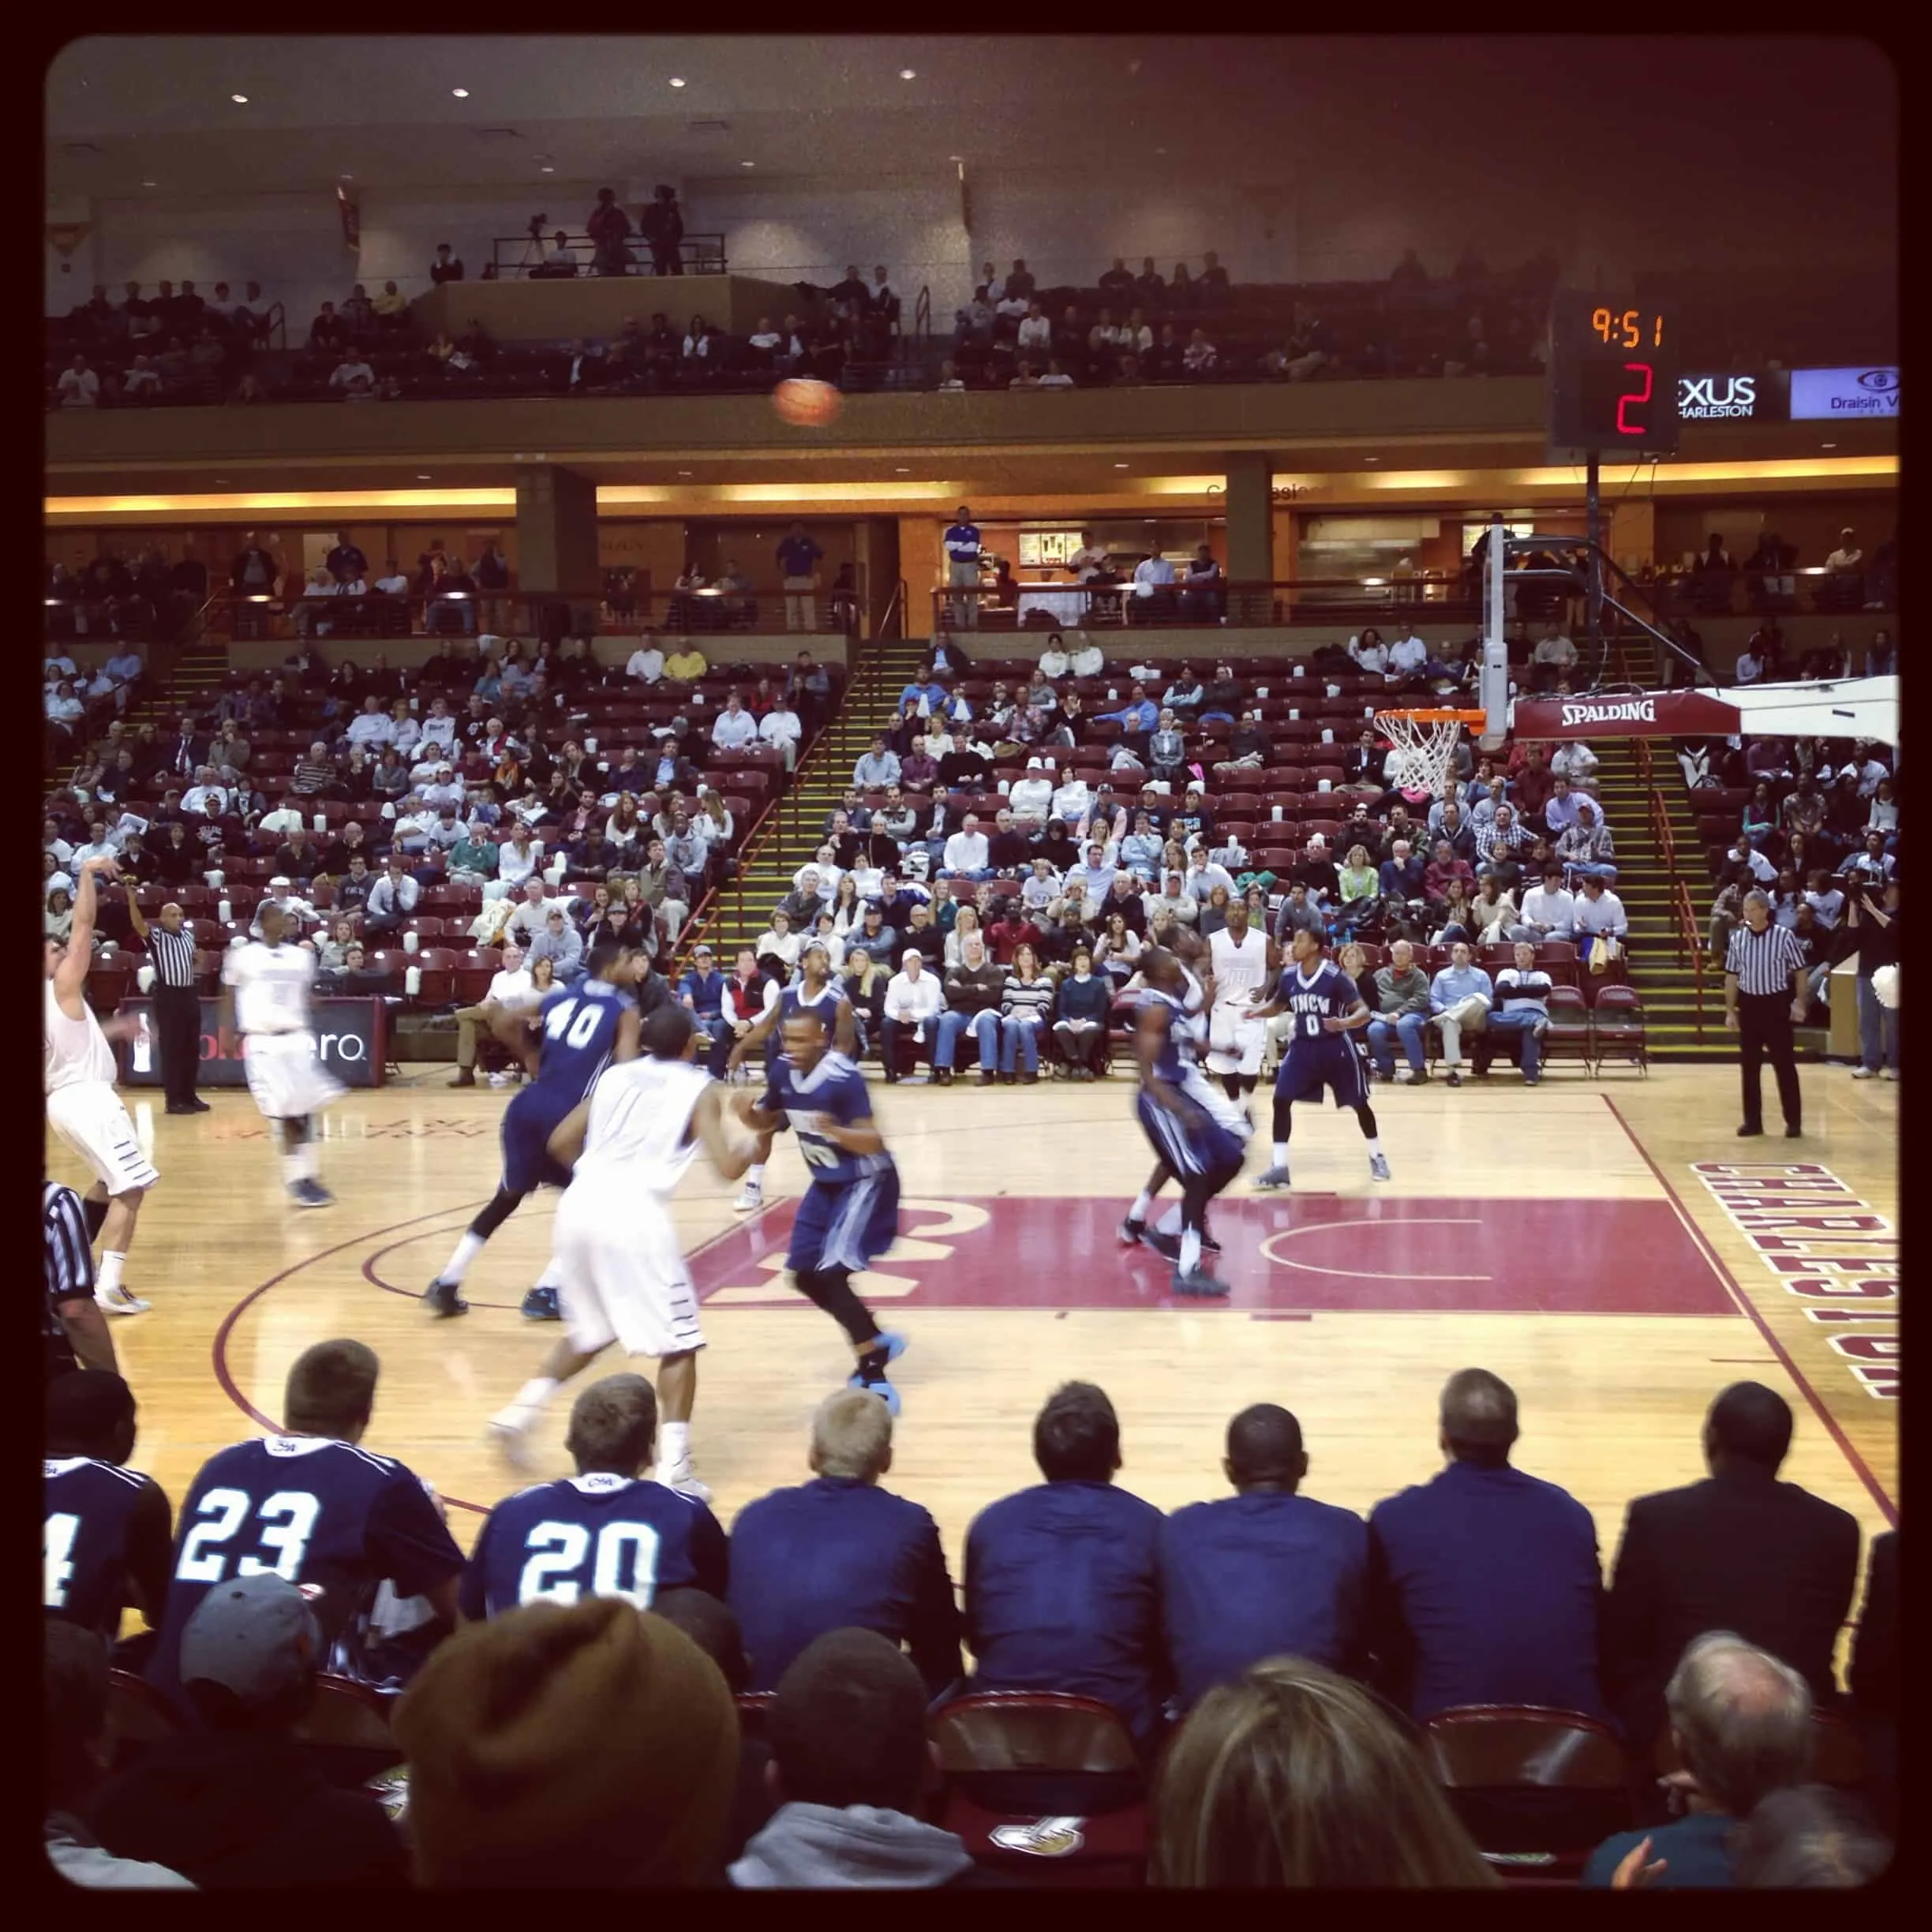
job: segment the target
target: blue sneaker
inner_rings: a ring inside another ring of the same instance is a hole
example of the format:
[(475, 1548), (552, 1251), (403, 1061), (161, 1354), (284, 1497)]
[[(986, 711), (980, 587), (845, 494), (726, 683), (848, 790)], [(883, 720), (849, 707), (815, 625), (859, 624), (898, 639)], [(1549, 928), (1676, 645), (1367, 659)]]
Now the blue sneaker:
[(520, 1312), (525, 1318), (534, 1320), (560, 1321), (562, 1318), (556, 1288), (541, 1286), (532, 1287), (522, 1299)]
[(430, 1284), (423, 1298), (432, 1314), (440, 1318), (459, 1316), (467, 1312), (469, 1305), (462, 1297), (456, 1284), (438, 1279)]
[(1171, 1292), (1176, 1295), (1204, 1298), (1226, 1297), (1229, 1292), (1228, 1285), (1203, 1270), (1197, 1269), (1191, 1272), (1184, 1272), (1177, 1267), (1172, 1277)]
[(869, 1382), (856, 1372), (848, 1379), (848, 1386), (877, 1395), (885, 1402), (889, 1414), (896, 1417), (900, 1413), (900, 1399), (897, 1391), (889, 1381), (882, 1378)]
[(1387, 1181), (1392, 1178), (1389, 1163), (1384, 1155), (1377, 1154), (1371, 1156), (1370, 1166), (1372, 1178), (1377, 1181)]
[(1253, 1185), (1256, 1191), (1272, 1191), (1288, 1188), (1290, 1184), (1290, 1172), (1286, 1167), (1271, 1166), (1256, 1178)]

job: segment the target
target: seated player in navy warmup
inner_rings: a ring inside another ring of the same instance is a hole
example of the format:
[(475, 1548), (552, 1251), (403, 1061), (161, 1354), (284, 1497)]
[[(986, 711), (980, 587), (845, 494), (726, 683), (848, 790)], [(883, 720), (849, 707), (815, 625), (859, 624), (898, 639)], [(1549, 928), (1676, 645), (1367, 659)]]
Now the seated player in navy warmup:
[(873, 1120), (867, 1084), (855, 1064), (833, 1047), (822, 1009), (803, 1008), (783, 1024), (784, 1052), (773, 1065), (764, 1095), (740, 1117), (753, 1133), (766, 1134), (788, 1122), (796, 1133), (811, 1182), (794, 1219), (786, 1264), (799, 1290), (840, 1323), (858, 1359), (848, 1386), (867, 1389), (898, 1413), (899, 1395), (886, 1376), (886, 1365), (904, 1351), (905, 1338), (882, 1331), (850, 1286), (850, 1276), (867, 1269), (897, 1238), (898, 1171)]
[(167, 1698), (182, 1704), (178, 1655), (184, 1625), (209, 1589), (236, 1575), (269, 1567), (305, 1589), (328, 1649), (328, 1672), (380, 1682), (373, 1657), (371, 1615), (380, 1586), (388, 1581), (399, 1598), (425, 1597), (442, 1624), (454, 1626), (463, 1558), (425, 1484), (402, 1463), (358, 1447), (371, 1418), (380, 1365), (373, 1350), (351, 1339), (315, 1343), (295, 1360), (285, 1385), (283, 1434), (245, 1440), (212, 1457), (197, 1473), (181, 1511), (170, 1585), (147, 1680)]
[(1249, 1018), (1262, 1021), (1283, 1013), (1293, 1013), (1296, 1023), (1278, 1073), (1275, 1089), (1271, 1166), (1254, 1183), (1258, 1190), (1272, 1190), (1289, 1186), (1288, 1151), (1295, 1101), (1319, 1100), (1324, 1088), (1333, 1093), (1336, 1106), (1353, 1108), (1368, 1146), (1372, 1178), (1387, 1181), (1391, 1172), (1380, 1143), (1376, 1118), (1368, 1102), (1366, 1062), (1350, 1034), (1368, 1025), (1372, 1017), (1354, 981), (1324, 957), (1324, 941), (1314, 930), (1297, 926), (1290, 936), (1290, 963), (1282, 972), (1274, 1002), (1251, 1009)]
[(1587, 1507), (1561, 1488), (1510, 1466), (1509, 1454), (1518, 1433), (1516, 1398), (1507, 1383), (1485, 1371), (1470, 1368), (1451, 1377), (1440, 1397), (1439, 1445), (1448, 1463), (1432, 1480), (1380, 1503), (1370, 1514), (1368, 1615), (1381, 1687), (1421, 1723), (1455, 1705), (1489, 1703), (1544, 1705), (1606, 1717), (1597, 1670), (1601, 1574), (1594, 1522)]
[(940, 1695), (960, 1677), (960, 1617), (937, 1526), (926, 1509), (878, 1486), (892, 1464), (892, 1417), (884, 1405), (861, 1391), (845, 1389), (826, 1397), (814, 1415), (810, 1458), (813, 1481), (772, 1492), (745, 1507), (732, 1531), (730, 1601), (751, 1661), (752, 1689), (773, 1690), (796, 1657), (825, 1633), (849, 1627), (872, 1631), (905, 1646), (932, 1697)]
[[(755, 1046), (763, 1046), (768, 1077), (776, 1063), (783, 1040), (783, 1024), (801, 1013), (818, 1013), (827, 1021), (835, 1051), (848, 1061), (857, 1060), (856, 1020), (846, 991), (832, 973), (829, 952), (816, 939), (807, 941), (799, 953), (798, 980), (781, 988), (777, 1001), (762, 1012), (745, 1034), (733, 1041), (724, 1060), (724, 1072), (735, 1073)], [(747, 1171), (740, 1193), (733, 1204), (735, 1211), (753, 1212), (762, 1206), (762, 1182), (775, 1133), (786, 1129), (782, 1118), (775, 1128), (762, 1135), (752, 1164)]]
[(151, 1477), (125, 1467), (136, 1442), (137, 1405), (125, 1381), (118, 1373), (78, 1368), (57, 1377), (47, 1387), (44, 1414), (43, 1604), (47, 1615), (78, 1623), (113, 1645), (118, 1638), (125, 1606), (137, 1604), (150, 1627), (159, 1623), (172, 1568), (172, 1514), (167, 1497)]
[(1180, 1703), (1188, 1709), (1216, 1683), (1234, 1682), (1252, 1664), (1281, 1654), (1297, 1655), (1344, 1673), (1361, 1676), (1365, 1662), (1362, 1619), (1367, 1527), (1354, 1512), (1297, 1494), (1309, 1462), (1297, 1417), (1275, 1404), (1257, 1404), (1242, 1411), (1228, 1426), (1223, 1470), (1237, 1493), (1230, 1498), (1185, 1506), (1167, 1518), (1160, 1541), (1163, 1618)]
[(997, 1501), (980, 1512), (968, 1530), (964, 1563), (965, 1640), (976, 1661), (974, 1689), (1056, 1690), (1097, 1698), (1116, 1709), (1144, 1749), (1152, 1744), (1167, 1676), (1159, 1620), (1159, 1548), (1163, 1518), (1154, 1506), (1113, 1484), (1121, 1463), (1118, 1417), (1105, 1392), (1088, 1383), (1067, 1383), (1050, 1397), (1034, 1425), (1034, 1455), (1046, 1481)]
[[(439, 1317), (461, 1316), (469, 1306), (459, 1291), (467, 1269), (496, 1230), (537, 1186), (567, 1187), (571, 1175), (550, 1159), (546, 1148), (550, 1135), (586, 1097), (607, 1064), (636, 1058), (641, 1021), (631, 985), (650, 965), (648, 956), (605, 942), (592, 949), (582, 979), (545, 997), (535, 1017), (541, 1035), (534, 1079), (508, 1103), (500, 1129), (504, 1166), (496, 1193), (470, 1223), (448, 1261), (425, 1294), (426, 1305)], [(554, 1260), (525, 1297), (522, 1312), (534, 1320), (560, 1320)], [(511, 1050), (527, 1054), (527, 1013), (498, 1013), (492, 1027)]]
[(689, 1587), (722, 1597), (728, 1578), (728, 1547), (723, 1530), (703, 1501), (646, 1478), (655, 1447), (657, 1410), (655, 1391), (646, 1377), (621, 1372), (590, 1385), (573, 1405), (565, 1445), (576, 1464), (576, 1475), (523, 1489), (496, 1504), (479, 1533), (462, 1579), (459, 1602), (465, 1619), (475, 1622), (535, 1601), (572, 1604), (585, 1597), (617, 1597), (642, 1610), (652, 1608), (659, 1591)]
[(1207, 1205), (1238, 1176), (1245, 1155), (1244, 1119), (1235, 1107), (1209, 1085), (1196, 1063), (1199, 1028), (1188, 1012), (1188, 977), (1175, 954), (1158, 947), (1143, 957), (1140, 971), (1147, 987), (1136, 1017), (1136, 1040), (1140, 1079), (1136, 1103), (1137, 1118), (1157, 1157), (1157, 1169), (1141, 1200), (1149, 1201), (1168, 1175), (1178, 1178), (1181, 1186), (1181, 1229), (1170, 1251), (1163, 1237), (1145, 1230), (1145, 1207), (1137, 1201), (1121, 1235), (1148, 1241), (1174, 1260), (1172, 1289), (1178, 1295), (1226, 1295), (1228, 1287), (1201, 1267)]

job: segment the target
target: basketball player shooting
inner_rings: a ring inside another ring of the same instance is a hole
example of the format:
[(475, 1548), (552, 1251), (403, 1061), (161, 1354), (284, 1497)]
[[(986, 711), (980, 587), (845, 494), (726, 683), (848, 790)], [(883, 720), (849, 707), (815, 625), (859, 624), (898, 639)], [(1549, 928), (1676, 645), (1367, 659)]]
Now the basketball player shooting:
[(1276, 1078), (1271, 1166), (1254, 1182), (1257, 1190), (1271, 1191), (1290, 1185), (1288, 1155), (1294, 1103), (1319, 1099), (1324, 1088), (1333, 1093), (1336, 1106), (1353, 1108), (1368, 1147), (1371, 1177), (1378, 1181), (1391, 1179), (1390, 1166), (1379, 1141), (1377, 1124), (1368, 1099), (1364, 1062), (1347, 1035), (1368, 1025), (1371, 1015), (1354, 983), (1324, 955), (1322, 938), (1310, 929), (1297, 927), (1290, 938), (1291, 962), (1282, 970), (1274, 1002), (1252, 1012), (1252, 1018), (1262, 1023), (1282, 1012), (1294, 1015), (1295, 1025)]
[(142, 1200), (159, 1176), (139, 1143), (131, 1120), (114, 1088), (118, 1071), (110, 1041), (133, 1036), (139, 1023), (129, 1017), (102, 1024), (85, 1003), (84, 989), (92, 957), (97, 911), (97, 877), (118, 877), (113, 858), (99, 855), (82, 862), (69, 940), (65, 945), (50, 938), (44, 945), (43, 1073), (47, 1122), (95, 1175), (83, 1204), (88, 1234), (103, 1242), (95, 1274), (95, 1300), (110, 1315), (145, 1313), (152, 1305), (127, 1290), (121, 1279)]
[(656, 1481), (704, 1503), (710, 1493), (693, 1475), (688, 1446), (699, 1351), (705, 1346), (694, 1285), (669, 1213), (669, 1201), (701, 1147), (724, 1180), (739, 1179), (750, 1163), (752, 1146), (728, 1133), (727, 1091), (695, 1061), (702, 1036), (687, 1009), (666, 1005), (642, 1020), (640, 1032), (643, 1057), (610, 1064), (549, 1137), (548, 1158), (571, 1178), (554, 1219), (553, 1252), (565, 1330), (537, 1373), (489, 1426), (512, 1466), (525, 1466), (528, 1433), (560, 1387), (582, 1372), (614, 1341), (630, 1356), (657, 1359), (657, 1394), (664, 1418)]

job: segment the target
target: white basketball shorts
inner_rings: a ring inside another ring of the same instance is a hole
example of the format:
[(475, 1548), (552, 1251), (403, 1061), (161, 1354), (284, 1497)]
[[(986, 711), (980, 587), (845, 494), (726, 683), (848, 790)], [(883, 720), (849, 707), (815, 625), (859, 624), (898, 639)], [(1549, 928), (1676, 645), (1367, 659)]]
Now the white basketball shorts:
[(560, 1275), (560, 1305), (571, 1348), (588, 1355), (615, 1341), (628, 1356), (660, 1358), (705, 1347), (694, 1284), (668, 1214), (649, 1196), (617, 1199), (584, 1190), (579, 1184), (566, 1191), (559, 1202), (553, 1230), (553, 1260)]
[(47, 1119), (64, 1141), (85, 1161), (111, 1196), (152, 1186), (159, 1177), (141, 1148), (129, 1114), (114, 1088), (103, 1082), (85, 1081), (61, 1087), (46, 1096)]
[(1259, 1076), (1266, 1039), (1266, 1022), (1249, 1018), (1245, 1010), (1218, 1004), (1210, 1010), (1207, 1062), (1211, 1071), (1218, 1075)]
[(244, 1041), (245, 1070), (249, 1090), (262, 1116), (270, 1120), (298, 1119), (310, 1115), (341, 1097), (345, 1090), (322, 1066), (316, 1035), (309, 1031), (249, 1035)]

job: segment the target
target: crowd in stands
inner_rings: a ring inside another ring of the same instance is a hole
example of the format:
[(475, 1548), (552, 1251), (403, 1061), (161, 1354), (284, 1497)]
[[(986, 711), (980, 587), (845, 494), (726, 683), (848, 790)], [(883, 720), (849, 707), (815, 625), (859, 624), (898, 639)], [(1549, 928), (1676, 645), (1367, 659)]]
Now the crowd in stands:
[[(180, 901), (213, 970), (215, 949), (249, 931), (269, 897), (294, 919), (296, 936), (322, 954), (324, 980), (401, 995), (410, 968), (442, 975), (421, 990), (424, 1005), (447, 1005), (470, 986), (478, 999), (499, 971), (548, 969), (567, 983), (597, 938), (612, 938), (653, 959), (667, 959), (689, 912), (734, 871), (737, 844), (798, 754), (837, 707), (837, 674), (801, 651), (789, 666), (713, 668), (687, 639), (667, 656), (648, 633), (626, 664), (602, 665), (589, 644), (445, 637), (436, 655), (407, 672), (385, 661), (329, 663), (305, 641), (273, 676), (233, 676), (206, 714), (186, 713), (162, 726), (109, 721), (44, 801), (43, 871), (48, 930), (69, 919), (76, 864), (96, 850), (110, 851), (141, 906)], [(101, 916), (100, 959), (132, 968), (141, 954), (129, 910), (110, 903)], [(498, 950), (507, 937), (521, 949), (513, 962)], [(47, 673), (66, 683), (58, 654)]]
[[(1166, 1886), (1490, 1886), (1527, 1850), (1594, 1889), (1857, 1886), (1885, 1870), (1897, 1814), (1897, 1535), (1877, 1539), (1843, 1690), (1833, 1659), (1854, 1600), (1862, 1536), (1853, 1516), (1781, 1477), (1794, 1419), (1773, 1390), (1742, 1382), (1715, 1398), (1702, 1430), (1705, 1479), (1631, 1502), (1607, 1580), (1590, 1511), (1517, 1463), (1517, 1395), (1481, 1368), (1451, 1376), (1435, 1417), (1436, 1471), (1417, 1429), (1416, 1483), (1360, 1515), (1308, 1493), (1320, 1450), (1285, 1407), (1256, 1403), (1227, 1425), (1222, 1495), (1164, 1514), (1122, 1486), (1122, 1430), (1104, 1391), (1073, 1380), (1046, 1399), (1032, 1428), (1040, 1482), (981, 1507), (966, 1533), (958, 1588), (932, 1515), (889, 1489), (893, 1419), (861, 1391), (835, 1393), (814, 1414), (806, 1481), (746, 1504), (731, 1526), (648, 1480), (658, 1416), (650, 1383), (623, 1373), (585, 1389), (571, 1417), (571, 1482), (608, 1492), (613, 1526), (648, 1528), (656, 1561), (637, 1589), (570, 1555), (498, 1561), (492, 1533), (531, 1519), (532, 1491), (500, 1503), (466, 1561), (430, 1489), (403, 1465), (365, 1452), (380, 1365), (362, 1344), (335, 1340), (305, 1350), (290, 1372), (283, 1428), (314, 1455), (319, 1533), (283, 1565), (238, 1574), (189, 1513), (230, 1448), (197, 1477), (170, 1554), (168, 1499), (133, 1470), (134, 1402), (118, 1376), (72, 1369), (47, 1390), (46, 1505), (73, 1560), (51, 1578), (44, 1628), (47, 1854), (83, 1887), (620, 1885), (878, 1889), (1096, 1881), (1110, 1833), (1114, 1881)], [(1541, 1730), (1541, 1774), (1458, 1775), (1458, 1740), (1499, 1705)], [(324, 1692), (387, 1710), (371, 1788), (309, 1720)], [(942, 1739), (996, 1736), (1009, 1700), (1045, 1695), (1063, 1744), (946, 1760)], [(143, 1675), (143, 1711), (135, 1734), (110, 1720), (110, 1666)], [(1570, 1753), (1624, 1767), (1573, 1785), (1551, 1767)]]
[(1108, 661), (1085, 639), (1072, 656), (1056, 635), (1038, 662), (969, 665), (952, 633), (900, 695), (898, 721), (856, 762), (842, 801), (826, 815), (820, 844), (729, 975), (707, 960), (683, 989), (725, 1066), (749, 1024), (801, 973), (833, 979), (852, 1008), (859, 1050), (878, 1050), (888, 1081), (922, 1059), (948, 1084), (965, 1035), (977, 1046), (981, 1084), (1104, 1075), (1115, 1004), (1130, 1005), (1143, 950), (1163, 944), (1198, 962), (1207, 938), (1234, 919), (1260, 927), (1280, 947), (1298, 925), (1340, 946), (1385, 1026), (1370, 1034), (1376, 1064), (1388, 1076), (1398, 1039), (1412, 1078), (1426, 1074), (1422, 1026), (1432, 1020), (1453, 1084), (1459, 1084), (1461, 1028), (1478, 1034), (1477, 1073), (1509, 1038), (1531, 1080), (1552, 989), (1620, 971), (1630, 923), (1616, 892), (1615, 841), (1593, 789), (1597, 756), (1586, 743), (1506, 745), (1492, 758), (1461, 739), (1440, 795), (1420, 782), (1365, 715), (1395, 705), (1439, 702), (1466, 667), (1443, 664), (1405, 623), (1391, 647), (1370, 632), (1301, 666), (1269, 659), (1193, 665)]

